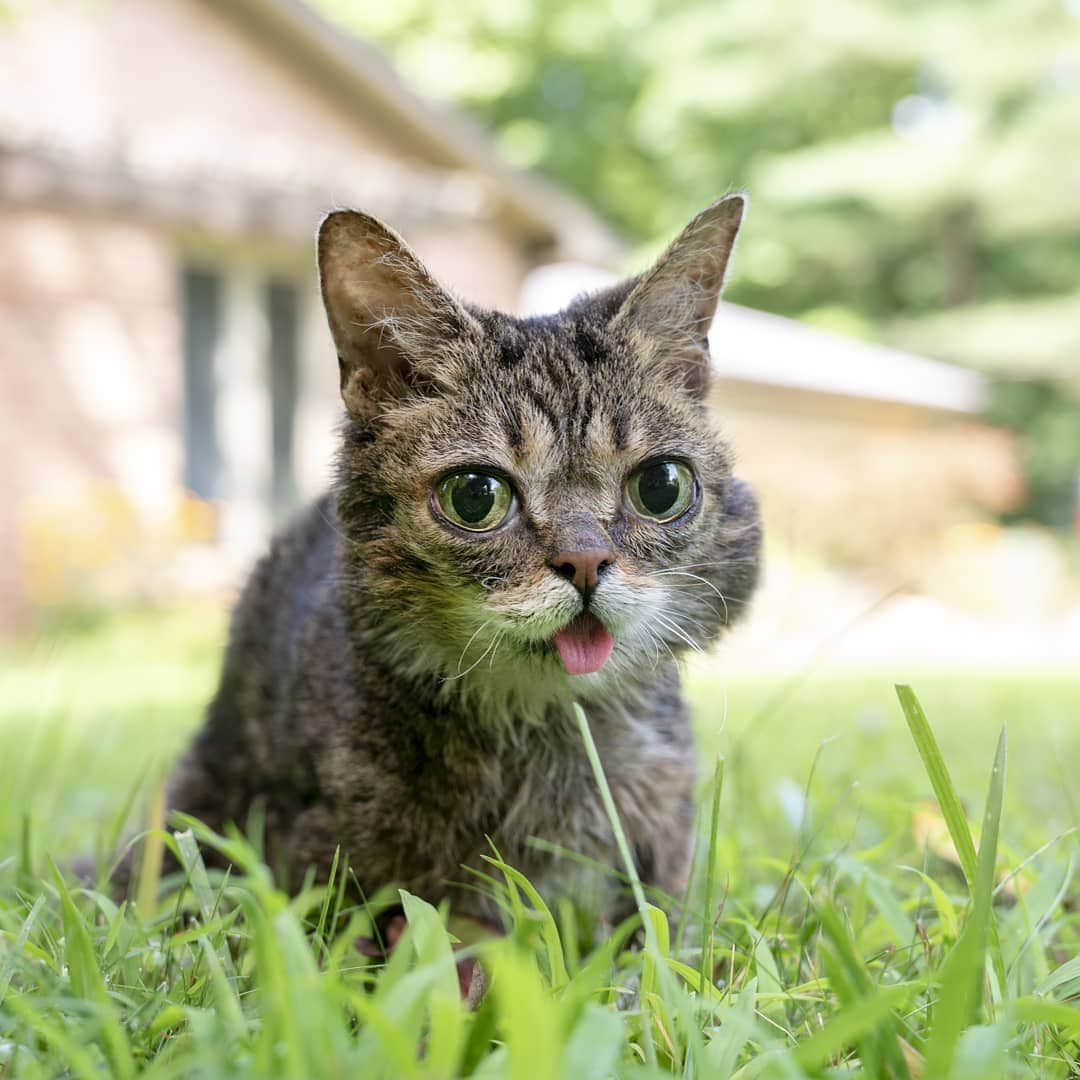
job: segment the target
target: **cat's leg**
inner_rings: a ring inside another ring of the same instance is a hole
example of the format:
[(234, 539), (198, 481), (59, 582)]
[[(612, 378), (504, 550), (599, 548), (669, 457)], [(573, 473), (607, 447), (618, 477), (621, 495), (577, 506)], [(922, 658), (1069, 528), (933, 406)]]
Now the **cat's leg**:
[(672, 901), (681, 902), (687, 883), (693, 839), (692, 834), (692, 805), (690, 788), (688, 784), (686, 790), (671, 802), (671, 816), (657, 823), (645, 839), (635, 843), (635, 860), (644, 886), (654, 888)]
[[(673, 920), (678, 916), (688, 878), (693, 840), (693, 804), (692, 793), (696, 772), (692, 761), (677, 771), (668, 770), (661, 782), (655, 782), (640, 791), (631, 809), (621, 809), (621, 815), (639, 878), (648, 896)], [(617, 922), (635, 913), (636, 905), (633, 896), (624, 891), (612, 912)]]

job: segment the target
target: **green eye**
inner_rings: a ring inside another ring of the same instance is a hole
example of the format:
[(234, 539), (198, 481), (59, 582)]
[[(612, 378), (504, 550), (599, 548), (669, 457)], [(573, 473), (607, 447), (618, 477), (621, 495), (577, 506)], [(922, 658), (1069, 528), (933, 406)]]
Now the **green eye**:
[(514, 491), (507, 481), (494, 475), (469, 471), (452, 474), (439, 482), (434, 491), (439, 508), (449, 521), (462, 528), (472, 531), (488, 531), (496, 527), (508, 518), (515, 508)]
[(678, 461), (661, 461), (647, 464), (632, 475), (627, 486), (627, 495), (634, 510), (643, 517), (660, 522), (668, 522), (682, 515), (694, 501), (696, 490), (694, 475), (688, 466)]

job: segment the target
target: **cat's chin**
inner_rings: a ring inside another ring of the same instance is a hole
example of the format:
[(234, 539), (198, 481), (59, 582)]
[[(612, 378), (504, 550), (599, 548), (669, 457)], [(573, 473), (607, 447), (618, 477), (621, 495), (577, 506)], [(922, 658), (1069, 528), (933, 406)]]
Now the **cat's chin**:
[(583, 611), (553, 635), (552, 643), (557, 651), (568, 674), (572, 676), (593, 674), (599, 671), (609, 659), (614, 645), (614, 638), (602, 621), (590, 612)]

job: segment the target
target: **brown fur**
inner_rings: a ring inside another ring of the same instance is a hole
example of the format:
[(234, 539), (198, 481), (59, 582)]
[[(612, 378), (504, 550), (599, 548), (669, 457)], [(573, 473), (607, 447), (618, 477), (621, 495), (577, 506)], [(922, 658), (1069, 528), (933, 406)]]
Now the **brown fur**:
[[(320, 230), (320, 274), (347, 406), (335, 488), (280, 536), (254, 572), (236, 609), (221, 684), (205, 724), (170, 785), (170, 803), (218, 828), (262, 806), (271, 861), (296, 885), (310, 866), (324, 874), (339, 844), (366, 891), (391, 883), (436, 901), (489, 851), (487, 837), (548, 895), (570, 889), (574, 863), (529, 843), (530, 836), (614, 865), (613, 840), (569, 708), (578, 699), (586, 710), (645, 881), (676, 894), (685, 880), (695, 759), (676, 658), (693, 645), (704, 647), (744, 608), (756, 583), (761, 529), (753, 496), (732, 474), (730, 451), (714, 430), (703, 398), (708, 384), (707, 333), (743, 209), (739, 196), (720, 201), (693, 221), (650, 272), (548, 318), (519, 319), (463, 305), (438, 286), (396, 233), (354, 211), (330, 214)], [(554, 553), (601, 541), (617, 556), (593, 595), (592, 609), (615, 634), (615, 652), (599, 673), (569, 677), (551, 644), (552, 634), (582, 608), (582, 595), (549, 564)], [(520, 513), (491, 534), (466, 534), (433, 513), (431, 488), (450, 468), (467, 465), (492, 467), (514, 482)], [(667, 526), (644, 520), (628, 510), (623, 487), (634, 468), (660, 455), (690, 462), (701, 486), (695, 508)], [(491, 914), (474, 893), (455, 895), (459, 912)]]

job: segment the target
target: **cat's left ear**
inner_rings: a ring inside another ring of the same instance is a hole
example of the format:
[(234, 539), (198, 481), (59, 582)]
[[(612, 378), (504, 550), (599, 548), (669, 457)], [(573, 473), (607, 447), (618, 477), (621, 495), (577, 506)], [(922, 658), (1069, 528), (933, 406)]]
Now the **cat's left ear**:
[(707, 335), (715, 312), (747, 201), (743, 194), (726, 196), (697, 215), (662, 254), (653, 267), (638, 279), (614, 316), (613, 324), (634, 333), (648, 361), (659, 366), (696, 398), (704, 395), (709, 385), (710, 365)]

